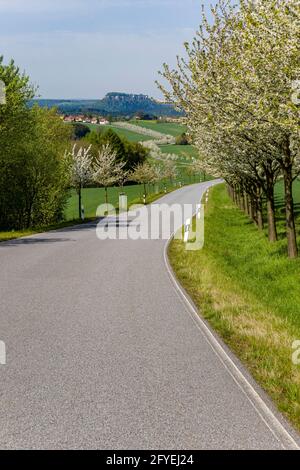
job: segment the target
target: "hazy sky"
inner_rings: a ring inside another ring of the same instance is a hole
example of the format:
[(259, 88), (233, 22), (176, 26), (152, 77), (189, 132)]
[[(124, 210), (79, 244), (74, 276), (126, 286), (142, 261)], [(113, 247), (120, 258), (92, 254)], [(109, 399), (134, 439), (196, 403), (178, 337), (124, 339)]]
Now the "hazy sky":
[(30, 75), (33, 82), (39, 85), (39, 94), (45, 98), (100, 98), (110, 91), (119, 91), (149, 94), (156, 97), (161, 96), (154, 82), (163, 62), (174, 64), (177, 54), (183, 52), (183, 42), (192, 39), (195, 31), (199, 25), (202, 0), (0, 0), (0, 55), (4, 55), (5, 61), (14, 58), (17, 64)]

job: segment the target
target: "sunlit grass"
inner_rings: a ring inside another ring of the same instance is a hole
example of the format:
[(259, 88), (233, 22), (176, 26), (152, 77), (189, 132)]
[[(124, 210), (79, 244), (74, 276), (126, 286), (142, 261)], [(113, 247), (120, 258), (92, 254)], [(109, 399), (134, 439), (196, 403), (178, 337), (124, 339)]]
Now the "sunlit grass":
[(187, 131), (187, 127), (179, 123), (172, 123), (156, 121), (134, 120), (131, 123), (145, 128), (153, 130), (160, 133), (175, 136), (175, 137)]
[[(88, 202), (87, 206), (88, 210), (85, 214), (85, 218), (84, 222), (78, 218), (78, 196), (74, 190), (69, 202), (69, 213), (67, 213), (64, 221), (58, 223), (45, 226), (40, 226), (35, 228), (19, 231), (11, 230), (13, 231), (0, 232), (0, 242), (11, 240), (44, 232), (70, 226), (89, 222), (95, 220), (96, 216), (97, 207), (105, 201), (103, 188), (92, 188), (83, 190), (83, 201)], [(123, 191), (128, 197), (128, 209), (131, 205), (138, 204), (144, 204), (143, 189), (140, 185), (131, 186), (125, 187)], [(158, 192), (154, 191), (147, 193), (145, 203), (149, 204), (168, 193), (177, 188), (167, 184), (166, 189), (158, 188)], [(119, 193), (121, 192), (120, 188), (109, 188), (109, 204), (112, 204), (115, 208), (117, 214), (119, 206)]]
[(300, 260), (289, 261), (285, 254), (287, 242), (283, 239), (274, 245), (270, 245), (264, 233), (260, 233), (247, 217), (231, 203), (224, 186), (218, 186), (211, 191), (205, 219), (205, 248), (197, 252), (186, 252), (183, 242), (175, 241), (171, 244), (169, 253), (171, 262), (180, 281), (192, 297), (203, 315), (219, 333), (225, 341), (247, 366), (255, 378), (269, 394), (282, 412), (300, 429), (300, 367), (292, 364), (292, 342), (300, 338)]

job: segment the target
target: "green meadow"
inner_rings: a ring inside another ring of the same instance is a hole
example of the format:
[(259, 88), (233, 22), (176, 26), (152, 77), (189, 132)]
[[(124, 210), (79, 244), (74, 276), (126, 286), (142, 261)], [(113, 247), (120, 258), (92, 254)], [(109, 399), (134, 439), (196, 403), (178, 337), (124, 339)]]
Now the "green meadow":
[[(184, 184), (199, 182), (200, 178), (191, 177), (187, 170), (191, 157), (197, 158), (197, 150), (192, 146), (169, 145), (159, 146), (164, 153), (171, 153), (181, 157), (177, 162), (178, 175), (176, 183), (179, 187), (179, 183)], [(85, 217), (90, 218), (95, 217), (97, 208), (100, 204), (104, 203), (105, 197), (105, 192), (103, 188), (84, 188), (82, 194), (82, 200), (85, 210)], [(184, 126), (176, 123), (162, 123), (154, 121), (134, 121), (133, 124), (137, 125), (163, 133), (175, 136), (180, 134), (186, 130)], [(119, 136), (127, 139), (132, 142), (151, 140), (151, 137), (146, 136), (127, 130), (118, 128), (113, 125), (102, 126), (93, 124), (87, 124), (91, 130), (95, 130), (100, 129), (104, 131), (110, 128), (116, 132)], [(65, 219), (68, 221), (78, 219), (78, 197), (75, 191), (71, 189), (65, 212)], [(141, 198), (143, 194), (143, 187), (138, 185), (129, 185), (124, 187), (124, 191), (127, 195), (129, 204), (136, 201), (141, 202)], [(108, 189), (109, 195), (109, 202), (117, 207), (120, 190), (117, 186)], [(160, 191), (164, 191), (165, 186), (170, 189), (175, 187), (169, 183), (161, 182), (159, 186)], [(154, 189), (153, 186), (149, 186), (149, 194), (153, 193)]]
[(152, 137), (151, 137), (130, 131), (126, 129), (121, 129), (112, 125), (114, 124), (110, 125), (101, 126), (97, 124), (85, 124), (92, 130), (101, 130), (105, 132), (106, 130), (111, 129), (115, 132), (122, 138), (124, 138), (131, 142), (140, 142), (150, 140), (152, 140)]
[(186, 127), (183, 125), (179, 123), (172, 123), (156, 121), (155, 121), (133, 120), (135, 121), (131, 121), (132, 124), (159, 132), (163, 134), (171, 135), (175, 137), (185, 132), (186, 132)]
[(198, 158), (198, 152), (196, 148), (194, 146), (190, 145), (162, 145), (160, 147), (163, 153), (170, 153), (174, 154), (178, 156), (183, 160), (187, 159), (188, 160), (192, 158)]
[[(136, 203), (142, 203), (143, 199), (144, 189), (143, 185), (127, 185), (122, 189), (119, 187), (112, 187), (108, 189), (108, 202), (117, 208), (119, 200), (119, 196), (121, 192), (126, 193), (128, 200), (128, 205)], [(82, 192), (82, 204), (84, 205), (85, 213), (85, 218), (95, 218), (98, 205), (105, 204), (105, 192), (104, 188), (85, 188)], [(156, 186), (152, 185), (147, 185), (147, 203), (151, 202), (156, 196), (164, 194), (165, 187), (168, 192), (178, 186), (178, 182), (170, 183), (169, 181)], [(78, 219), (78, 196), (75, 190), (71, 190), (69, 199), (68, 200), (65, 211), (65, 220), (68, 221)]]

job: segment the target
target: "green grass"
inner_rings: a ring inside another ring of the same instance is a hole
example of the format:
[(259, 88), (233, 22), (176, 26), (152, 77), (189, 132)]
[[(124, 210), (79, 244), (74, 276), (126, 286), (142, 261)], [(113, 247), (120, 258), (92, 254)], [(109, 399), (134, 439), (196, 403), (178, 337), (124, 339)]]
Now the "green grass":
[(133, 132), (125, 129), (121, 129), (112, 125), (108, 125), (102, 126), (95, 124), (85, 124), (92, 130), (99, 130), (99, 129), (104, 132), (109, 129), (111, 129), (116, 133), (122, 138), (124, 138), (131, 142), (140, 142), (150, 140), (152, 140), (152, 137), (151, 137)]
[(163, 153), (171, 153), (177, 155), (183, 160), (188, 160), (188, 161), (192, 158), (198, 158), (198, 153), (197, 149), (193, 146), (189, 145), (184, 146), (182, 145), (164, 145), (160, 147)]
[[(82, 224), (82, 220), (77, 219), (70, 221), (64, 221), (54, 224), (36, 227), (31, 229), (26, 229), (18, 231), (13, 230), (13, 231), (0, 232), (0, 242), (17, 239), (18, 238), (28, 236), (52, 230), (56, 230), (62, 228), (74, 225), (75, 224)], [(91, 221), (93, 219), (86, 219), (85, 222)]]
[(134, 120), (130, 122), (135, 125), (139, 126), (159, 132), (163, 134), (171, 135), (176, 137), (177, 136), (185, 132), (186, 132), (186, 126), (182, 125), (183, 124), (171, 123), (166, 123), (158, 121), (157, 121)]
[[(85, 188), (82, 192), (82, 200), (85, 210), (85, 217), (92, 218), (96, 216), (96, 211), (98, 206), (105, 203), (105, 192), (104, 188)], [(127, 196), (129, 205), (136, 203), (142, 202), (142, 198), (144, 191), (143, 185), (128, 185), (130, 186), (125, 186), (123, 191)], [(76, 219), (78, 216), (78, 196), (75, 190), (72, 190), (65, 211), (65, 219), (68, 220)], [(176, 189), (176, 186), (170, 184), (170, 182), (166, 182), (166, 184), (162, 183), (158, 185), (159, 194), (155, 194), (155, 188), (151, 186), (147, 188), (147, 203), (151, 202), (161, 194), (165, 193), (164, 192), (165, 185), (168, 191)], [(108, 189), (108, 195), (109, 203), (118, 208), (119, 196), (121, 189), (118, 187), (113, 187)]]
[[(275, 189), (275, 195), (276, 205), (278, 209), (281, 209), (281, 213), (284, 206), (284, 184), (282, 180), (276, 184)], [(295, 206), (296, 213), (299, 213), (298, 209), (297, 204), (300, 204), (300, 182), (298, 179), (294, 182), (293, 187), (293, 194)]]
[[(65, 212), (65, 220), (59, 223), (45, 226), (41, 226), (30, 229), (19, 231), (14, 231), (0, 232), (0, 242), (11, 240), (44, 232), (70, 226), (89, 222), (94, 220), (96, 216), (97, 206), (104, 203), (104, 189), (100, 188), (87, 188), (83, 190), (83, 203), (88, 205), (85, 206), (85, 221), (83, 222), (78, 217), (78, 196), (75, 191), (72, 191)], [(128, 206), (135, 204), (143, 204), (143, 194), (144, 190), (142, 186), (135, 185), (125, 187), (124, 190), (128, 197)], [(148, 188), (146, 200), (146, 204), (149, 204), (177, 188), (167, 183), (165, 187), (160, 185), (157, 192), (152, 188)], [(114, 205), (117, 210), (118, 208), (120, 188), (109, 188), (109, 203)]]
[[(284, 183), (282, 179), (276, 183), (275, 188), (275, 207), (276, 219), (277, 231), (279, 240), (284, 241), (286, 237), (285, 216), (284, 190)], [(293, 186), (294, 208), (296, 225), (296, 229), (300, 227), (300, 180), (295, 180)], [(267, 238), (267, 212), (265, 206), (264, 211), (264, 219), (265, 225), (264, 232)], [(286, 252), (286, 243), (280, 244), (283, 256)]]
[[(142, 127), (146, 129), (150, 129), (163, 134), (170, 135), (175, 137), (181, 134), (186, 131), (186, 127), (183, 125), (175, 123), (162, 123), (158, 121), (141, 121), (135, 120), (130, 122), (131, 124)], [(121, 137), (127, 138), (129, 141), (134, 142), (153, 140), (153, 137), (137, 133), (133, 131), (128, 130), (119, 128), (112, 123), (111, 125), (102, 126), (95, 124), (86, 124), (91, 130), (100, 129), (98, 128), (105, 130), (109, 128), (113, 130)]]
[[(84, 206), (85, 210), (85, 217), (95, 217), (96, 213), (97, 207), (105, 202), (105, 192), (104, 188), (85, 188), (82, 192), (82, 202)], [(78, 196), (75, 190), (72, 190), (70, 197), (67, 204), (65, 212), (65, 216), (66, 220), (70, 220), (78, 218)], [(128, 197), (128, 202), (129, 202), (137, 198), (142, 194), (143, 189), (138, 185), (131, 186), (126, 186), (124, 191)], [(115, 206), (119, 205), (118, 204), (119, 198), (119, 194), (121, 191), (119, 187), (108, 188), (108, 193), (109, 203)]]
[(180, 177), (186, 182), (196, 182), (194, 177), (191, 177), (186, 169), (192, 164), (191, 158), (198, 158), (198, 153), (196, 148), (190, 145), (185, 146), (175, 145), (164, 145), (159, 147), (163, 153), (174, 154), (180, 158), (176, 162), (179, 173), (183, 176)]
[(15, 231), (0, 232), (0, 242), (5, 241), (16, 239), (22, 237), (29, 236), (33, 234), (38, 233), (37, 231), (32, 229), (27, 229), (29, 230)]
[[(177, 168), (180, 175), (181, 180), (185, 182), (185, 184), (191, 183), (195, 183), (200, 181), (200, 177), (198, 176), (191, 176), (188, 171), (188, 169), (192, 162), (192, 158), (198, 159), (198, 151), (194, 146), (190, 145), (182, 146), (184, 145), (164, 145), (159, 147), (163, 153), (174, 154), (180, 158), (176, 162)], [(209, 176), (204, 179), (211, 179)], [(201, 180), (203, 182), (203, 174)]]
[(246, 365), (254, 377), (269, 394), (280, 410), (300, 429), (300, 367), (292, 364), (292, 343), (300, 338), (300, 315), (299, 311), (300, 299), (300, 259), (291, 261), (285, 257), (286, 243), (284, 239), (273, 245), (269, 244), (264, 232), (259, 232), (246, 216), (233, 205), (226, 192), (224, 185), (220, 185), (211, 191), (205, 219), (205, 245), (203, 250), (196, 252), (186, 252), (182, 241), (172, 241), (169, 252), (170, 260), (179, 279), (199, 307), (202, 316), (207, 319), (224, 340)]

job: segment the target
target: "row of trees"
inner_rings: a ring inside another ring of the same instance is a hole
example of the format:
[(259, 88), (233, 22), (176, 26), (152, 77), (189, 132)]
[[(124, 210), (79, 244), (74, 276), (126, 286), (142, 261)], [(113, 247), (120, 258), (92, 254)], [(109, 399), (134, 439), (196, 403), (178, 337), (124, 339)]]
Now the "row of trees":
[(125, 169), (131, 171), (135, 166), (144, 162), (149, 155), (149, 151), (139, 143), (131, 142), (124, 138), (121, 138), (114, 130), (110, 129), (103, 131), (100, 129), (91, 132), (86, 135), (83, 143), (88, 145), (92, 143), (92, 153), (96, 154), (100, 150), (105, 146), (108, 145), (115, 151), (117, 160), (121, 161), (125, 161)]
[(21, 229), (27, 227), (54, 222), (61, 218), (67, 194), (66, 190), (68, 183), (64, 153), (70, 140), (69, 130), (53, 110), (42, 109), (38, 107), (28, 109), (26, 105), (28, 100), (34, 96), (35, 91), (31, 85), (27, 76), (20, 73), (13, 61), (5, 66), (0, 56), (0, 79), (5, 85), (6, 104), (0, 104), (0, 229)]
[(143, 185), (145, 197), (147, 194), (147, 185), (151, 184), (155, 184), (165, 179), (172, 181), (177, 175), (176, 167), (173, 162), (167, 161), (160, 165), (152, 165), (147, 161), (138, 164), (131, 170), (126, 170), (126, 161), (119, 159), (117, 152), (110, 143), (104, 143), (95, 154), (91, 145), (88, 147), (74, 145), (72, 151), (68, 154), (66, 159), (71, 162), (72, 174), (72, 186), (76, 189), (78, 196), (78, 206), (79, 218), (81, 217), (82, 205), (82, 188), (93, 183), (97, 185), (105, 188), (105, 202), (108, 203), (108, 188), (117, 184), (121, 189), (127, 181), (132, 181)]
[(200, 151), (202, 168), (212, 175), (224, 177), (230, 187), (230, 191), (235, 201), (249, 213), (259, 228), (263, 228), (263, 201), (266, 200), (269, 241), (277, 241), (274, 194), (275, 183), (281, 178), (284, 182), (286, 227), (289, 257), (294, 258), (298, 253), (296, 237), (293, 196), (293, 182), (300, 174), (300, 116), (299, 112), (300, 96), (300, 4), (298, 0), (240, 0), (238, 7), (225, 0), (219, 0), (211, 12), (214, 21), (209, 21), (203, 12), (202, 23), (192, 44), (186, 44), (187, 58), (178, 60), (178, 67), (174, 70), (165, 65), (162, 74), (171, 86), (171, 91), (160, 85), (167, 99), (186, 111), (190, 135)]
[[(106, 188), (114, 184), (123, 185), (129, 175), (135, 167), (143, 165), (149, 153), (142, 145), (121, 139), (112, 129), (105, 132), (86, 132), (80, 126), (75, 135), (73, 127), (64, 124), (54, 108), (50, 110), (36, 106), (29, 108), (26, 103), (35, 95), (36, 91), (30, 83), (29, 77), (22, 73), (12, 60), (7, 66), (0, 56), (0, 83), (4, 84), (5, 100), (0, 102), (0, 230), (21, 229), (58, 222), (63, 219), (64, 208), (69, 194), (69, 188), (74, 184), (81, 196), (81, 185), (93, 182)], [(69, 152), (71, 140), (83, 138), (83, 146), (77, 151)], [(88, 168), (87, 161), (92, 161), (92, 167)]]
[[(118, 185), (122, 188), (126, 182), (135, 182), (143, 185), (145, 196), (149, 186), (168, 181), (172, 184), (177, 176), (177, 168), (171, 156), (162, 153), (158, 146), (154, 146), (159, 152), (160, 157), (155, 164), (149, 163), (152, 149), (137, 143), (132, 143), (120, 138), (112, 129), (101, 132), (86, 132), (85, 128), (76, 126), (77, 130), (74, 134), (74, 128), (63, 123), (55, 109), (50, 110), (36, 106), (31, 108), (27, 106), (28, 101), (35, 95), (36, 91), (31, 85), (28, 77), (21, 73), (13, 61), (5, 66), (0, 56), (0, 81), (5, 84), (5, 102), (0, 104), (0, 230), (21, 229), (58, 222), (63, 218), (64, 209), (71, 185), (76, 188), (79, 198), (79, 217), (81, 217), (82, 196), (82, 188), (93, 184), (105, 188), (106, 203), (108, 199), (107, 191), (110, 186)], [(72, 140), (76, 143), (70, 152), (70, 144)]]

